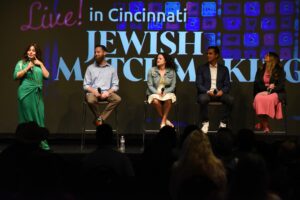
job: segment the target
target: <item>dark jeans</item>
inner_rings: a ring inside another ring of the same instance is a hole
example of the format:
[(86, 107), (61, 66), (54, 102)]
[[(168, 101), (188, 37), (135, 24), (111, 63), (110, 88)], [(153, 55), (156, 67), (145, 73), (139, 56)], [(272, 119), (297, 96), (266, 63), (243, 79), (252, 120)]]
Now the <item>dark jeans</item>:
[(199, 94), (198, 97), (198, 102), (200, 105), (200, 119), (202, 122), (207, 121), (209, 121), (208, 114), (208, 103), (212, 101), (221, 102), (223, 103), (224, 107), (223, 113), (222, 120), (226, 124), (230, 116), (233, 106), (234, 98), (228, 94), (224, 94), (220, 97), (212, 97), (207, 94)]

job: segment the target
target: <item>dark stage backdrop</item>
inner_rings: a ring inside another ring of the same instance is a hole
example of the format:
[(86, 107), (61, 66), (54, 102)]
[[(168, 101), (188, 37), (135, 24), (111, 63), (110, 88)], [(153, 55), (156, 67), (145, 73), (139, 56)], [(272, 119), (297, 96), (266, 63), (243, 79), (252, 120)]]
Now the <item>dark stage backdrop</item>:
[[(143, 117), (143, 101), (145, 97), (146, 83), (146, 73), (151, 67), (154, 56), (160, 51), (168, 52), (175, 58), (178, 65), (177, 80), (177, 94), (179, 106), (179, 128), (194, 122), (194, 116), (198, 114), (196, 101), (195, 72), (198, 66), (206, 62), (205, 52), (208, 45), (219, 45), (222, 51), (222, 57), (220, 61), (226, 65), (230, 72), (232, 83), (231, 93), (235, 98), (235, 106), (232, 116), (231, 124), (235, 130), (245, 127), (249, 128), (253, 127), (254, 114), (252, 109), (253, 93), (253, 82), (255, 73), (262, 60), (264, 54), (269, 51), (275, 51), (279, 53), (287, 75), (288, 109), (288, 124), (290, 133), (299, 133), (300, 108), (299, 103), (300, 96), (299, 84), (300, 80), (299, 73), (299, 11), (300, 5), (298, 0), (239, 1), (235, 0), (199, 1), (163, 1), (59, 0), (36, 1), (32, 0), (6, 0), (1, 2), (1, 69), (0, 78), (1, 96), (0, 133), (14, 133), (17, 123), (17, 92), (18, 82), (13, 80), (13, 72), (15, 65), (23, 53), (26, 46), (33, 41), (39, 43), (42, 48), (44, 61), (51, 75), (50, 79), (44, 82), (44, 94), (46, 125), (52, 133), (80, 133), (82, 126), (82, 107), (83, 97), (82, 82), (86, 68), (92, 61), (94, 45), (99, 44), (106, 45), (109, 50), (108, 61), (117, 68), (120, 81), (120, 89), (119, 93), (122, 98), (122, 102), (119, 108), (119, 133), (140, 133), (142, 129)], [(147, 123), (155, 127), (160, 126), (156, 114), (152, 113), (147, 119)], [(89, 109), (87, 125), (92, 124)], [(217, 122), (218, 116), (211, 112), (213, 120)], [(282, 122), (276, 124), (275, 128), (281, 129)]]

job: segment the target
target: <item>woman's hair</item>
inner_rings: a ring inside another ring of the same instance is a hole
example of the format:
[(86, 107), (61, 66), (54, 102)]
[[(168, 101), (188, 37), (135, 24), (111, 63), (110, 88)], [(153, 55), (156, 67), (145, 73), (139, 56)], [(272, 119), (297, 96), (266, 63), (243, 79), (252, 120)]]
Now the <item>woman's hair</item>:
[(223, 187), (226, 183), (226, 176), (225, 169), (221, 161), (214, 154), (209, 140), (207, 136), (199, 130), (195, 130), (188, 136), (183, 145), (182, 151), (177, 164), (180, 169), (187, 177), (196, 176), (198, 175), (207, 177), (214, 182), (217, 186)]
[(172, 69), (176, 71), (177, 71), (177, 65), (175, 63), (173, 57), (166, 53), (161, 53), (163, 52), (159, 53), (158, 53), (153, 62), (153, 66), (156, 66), (157, 64), (157, 60), (159, 55), (162, 55), (164, 58), (166, 62), (166, 63), (165, 67), (168, 68)]
[(23, 54), (22, 60), (24, 61), (28, 61), (29, 59), (27, 53), (29, 49), (33, 46), (35, 48), (36, 54), (36, 58), (40, 60), (41, 62), (42, 60), (42, 55), (40, 47), (36, 44), (38, 43), (32, 43), (28, 45), (25, 50)]
[(271, 73), (272, 73), (274, 68), (278, 65), (280, 66), (280, 59), (278, 55), (279, 54), (277, 54), (274, 52), (269, 52), (268, 54), (270, 61), (266, 63), (265, 64), (266, 69)]

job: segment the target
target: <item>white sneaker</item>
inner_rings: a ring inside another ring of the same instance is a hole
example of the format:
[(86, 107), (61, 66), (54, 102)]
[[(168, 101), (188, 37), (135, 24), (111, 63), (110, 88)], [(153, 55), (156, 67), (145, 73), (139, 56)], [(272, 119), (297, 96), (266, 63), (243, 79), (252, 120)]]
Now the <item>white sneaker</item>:
[(170, 127), (174, 128), (174, 126), (172, 122), (168, 120), (166, 120), (166, 125), (170, 126)]
[(219, 128), (226, 128), (227, 126), (227, 124), (222, 122), (221, 123), (220, 121)]
[(162, 123), (160, 125), (160, 129), (161, 129), (167, 125)]
[(209, 122), (203, 122), (202, 125), (201, 131), (206, 134), (208, 133), (209, 127)]

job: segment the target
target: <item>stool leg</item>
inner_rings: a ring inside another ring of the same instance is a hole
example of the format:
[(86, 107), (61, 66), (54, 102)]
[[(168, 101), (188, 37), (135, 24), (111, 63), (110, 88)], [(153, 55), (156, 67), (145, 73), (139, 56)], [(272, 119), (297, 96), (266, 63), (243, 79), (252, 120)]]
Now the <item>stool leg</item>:
[(176, 129), (178, 137), (180, 135), (179, 132), (179, 105), (177, 102), (175, 105), (175, 116), (177, 125)]
[(144, 103), (144, 117), (143, 130), (142, 141), (143, 149), (145, 147), (145, 143), (146, 131), (146, 127), (147, 113), (147, 103)]
[(256, 119), (256, 113), (255, 110), (252, 117), (254, 119), (252, 120), (253, 122), (252, 126), (253, 124), (252, 128), (253, 127), (252, 129), (254, 130), (255, 133), (256, 129), (255, 131)]
[(288, 129), (287, 122), (287, 117), (288, 119), (287, 112), (287, 108), (285, 104), (284, 106), (284, 110), (283, 108), (284, 112), (284, 124), (285, 136), (287, 136)]
[(81, 143), (81, 151), (83, 151), (85, 143), (85, 138), (86, 122), (86, 104), (87, 103), (83, 102), (83, 113), (82, 117), (83, 115), (82, 121), (82, 125), (83, 129), (82, 127)]
[(119, 149), (120, 146), (119, 141), (119, 137), (118, 122), (118, 109), (116, 106), (115, 112), (115, 116), (116, 130), (117, 142), (117, 146)]
[(198, 105), (199, 104), (195, 103), (196, 112), (194, 112), (193, 116), (194, 124), (197, 125), (198, 124), (197, 121), (197, 113), (199, 113), (198, 109)]

